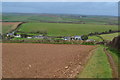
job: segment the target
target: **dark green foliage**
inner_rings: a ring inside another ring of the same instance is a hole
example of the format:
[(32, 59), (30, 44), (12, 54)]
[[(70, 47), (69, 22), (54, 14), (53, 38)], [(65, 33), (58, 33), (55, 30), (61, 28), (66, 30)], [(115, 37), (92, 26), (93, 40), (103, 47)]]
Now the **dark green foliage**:
[(83, 42), (82, 45), (95, 45), (95, 43), (93, 42)]
[(116, 53), (116, 56), (117, 54), (120, 59), (120, 51), (118, 51), (118, 50), (114, 48), (108, 47), (107, 49), (114, 53)]
[(82, 37), (81, 35), (82, 40), (87, 40), (88, 38), (88, 36), (87, 35), (83, 35)]
[(22, 39), (23, 38), (27, 38), (28, 35), (23, 33), (24, 34), (21, 34)]

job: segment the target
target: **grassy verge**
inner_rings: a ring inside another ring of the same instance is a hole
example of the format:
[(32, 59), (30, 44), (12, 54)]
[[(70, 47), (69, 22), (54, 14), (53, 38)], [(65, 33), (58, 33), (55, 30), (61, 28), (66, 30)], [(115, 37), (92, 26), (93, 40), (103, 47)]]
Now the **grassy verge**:
[(95, 51), (93, 54), (93, 55), (90, 60), (89, 60), (82, 73), (81, 73), (76, 77), (81, 78), (112, 78), (112, 71), (110, 67), (110, 65), (108, 61), (107, 57), (103, 50), (103, 47), (101, 46), (99, 46)]
[[(120, 56), (120, 52), (118, 50), (111, 48), (107, 48), (107, 49), (111, 55), (115, 63), (116, 69), (117, 67), (117, 72), (120, 72), (120, 62), (119, 64)], [(119, 75), (120, 77), (120, 74)]]
[(115, 63), (118, 68), (118, 59), (120, 56), (120, 55), (116, 53), (118, 53), (116, 50), (108, 48), (108, 50), (111, 55), (112, 56)]

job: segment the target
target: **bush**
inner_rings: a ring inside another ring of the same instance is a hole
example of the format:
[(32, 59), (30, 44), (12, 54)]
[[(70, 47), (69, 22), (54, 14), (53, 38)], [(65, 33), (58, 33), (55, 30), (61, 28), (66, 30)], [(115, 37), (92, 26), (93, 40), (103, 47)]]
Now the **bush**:
[(83, 42), (82, 45), (95, 45), (94, 42)]
[(88, 38), (88, 36), (87, 35), (83, 35), (82, 37), (81, 35), (82, 40), (87, 40)]

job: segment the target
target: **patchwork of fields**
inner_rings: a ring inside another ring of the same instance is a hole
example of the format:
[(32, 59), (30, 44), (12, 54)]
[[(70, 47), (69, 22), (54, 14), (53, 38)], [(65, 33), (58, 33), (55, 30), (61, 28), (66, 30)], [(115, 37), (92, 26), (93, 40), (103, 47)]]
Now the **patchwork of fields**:
[(79, 23), (83, 23), (90, 24), (88, 23), (93, 24), (109, 24), (107, 25), (112, 24), (116, 24), (114, 25), (118, 24), (118, 17), (112, 16), (93, 16), (87, 15), (89, 16), (82, 15), (82, 18), (80, 17), (81, 15), (63, 14), (38, 14), (30, 13), (32, 14), (28, 13), (30, 14), (26, 13), (27, 14), (23, 13), (4, 13), (2, 16), (3, 21), (16, 21), (25, 22), (23, 21), (32, 22), (66, 22)]
[[(103, 49), (107, 47), (103, 46), (96, 46), (96, 44), (92, 44), (91, 46), (87, 44), (81, 45), (77, 44), (76, 46), (71, 40), (72, 43), (68, 40), (67, 44), (60, 43), (58, 42), (56, 45), (51, 39), (43, 45), (44, 40), (48, 41), (46, 40), (48, 39), (41, 39), (43, 42), (39, 42), (40, 38), (31, 38), (29, 37), (37, 36), (41, 36), (56, 37), (66, 36), (85, 35), (90, 33), (101, 32), (105, 32), (114, 31), (118, 30), (118, 25), (117, 17), (111, 16), (89, 16), (71, 15), (66, 15), (38, 14), (21, 14), (17, 13), (13, 14), (7, 14), (7, 13), (3, 15), (3, 21), (5, 21), (6, 22), (1, 22), (2, 24), (2, 33), (4, 34), (9, 33), (14, 30), (15, 34), (17, 35), (28, 36), (26, 37), (15, 37), (10, 39), (7, 35), (4, 36), (6, 40), (11, 41), (11, 43), (7, 43), (3, 43), (2, 48), (3, 52), (2, 53), (2, 60), (3, 66), (2, 64), (3, 72), (2, 70), (3, 78), (75, 78), (73, 77), (82, 78), (111, 78), (113, 77), (113, 73), (106, 54), (105, 53)], [(96, 41), (92, 43), (103, 41), (100, 37), (101, 37), (105, 40), (111, 41), (113, 38), (119, 35), (119, 33), (112, 33), (110, 34), (105, 34), (97, 36), (88, 36), (88, 39), (94, 40)], [(117, 58), (118, 60), (118, 53), (116, 53), (113, 49), (113, 52), (108, 50), (111, 54), (112, 55), (114, 60), (113, 62), (118, 63)], [(20, 43), (16, 43), (12, 43), (12, 41), (14, 42), (14, 40), (19, 41), (20, 39)], [(38, 41), (38, 43), (42, 43), (42, 44), (38, 44), (34, 42)], [(53, 42), (54, 44), (50, 44), (50, 42), (49, 41)], [(58, 39), (57, 37), (56, 41), (60, 41)], [(22, 24), (21, 25), (22, 22), (26, 22)], [(17, 25), (21, 24), (19, 27)], [(80, 42), (80, 40), (77, 41)], [(80, 73), (79, 75), (77, 74)]]
[(91, 32), (102, 32), (107, 31), (111, 29), (114, 30), (118, 30), (118, 26), (114, 25), (97, 25), (93, 24), (95, 25), (91, 24), (74, 24), (60, 23), (43, 23), (29, 22), (31, 23), (26, 23), (21, 25), (21, 26), (18, 30), (18, 31), (29, 32), (41, 31), (45, 31), (47, 32), (49, 36), (69, 36), (78, 35), (89, 34)]

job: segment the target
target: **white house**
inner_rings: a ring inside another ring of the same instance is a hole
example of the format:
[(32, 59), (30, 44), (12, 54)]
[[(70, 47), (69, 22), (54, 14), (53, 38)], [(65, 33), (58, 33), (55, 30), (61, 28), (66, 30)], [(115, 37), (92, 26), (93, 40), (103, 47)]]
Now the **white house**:
[(82, 40), (81, 36), (72, 36), (70, 37), (64, 37), (64, 40)]
[(19, 38), (22, 36), (19, 34), (18, 34), (13, 37)]
[(77, 40), (82, 40), (81, 36), (74, 36), (74, 39)]
[(28, 37), (26, 38), (31, 39), (33, 37)]

